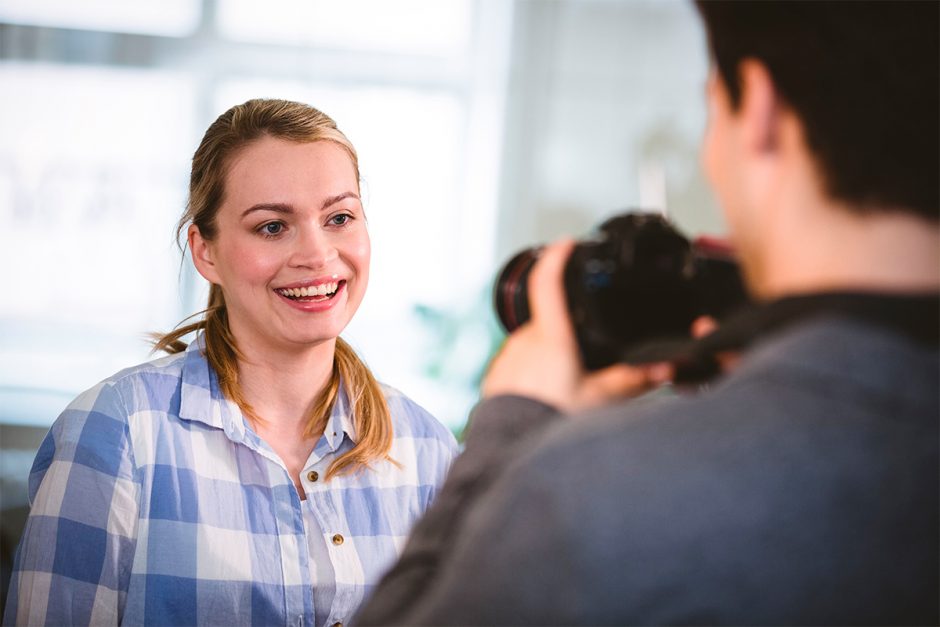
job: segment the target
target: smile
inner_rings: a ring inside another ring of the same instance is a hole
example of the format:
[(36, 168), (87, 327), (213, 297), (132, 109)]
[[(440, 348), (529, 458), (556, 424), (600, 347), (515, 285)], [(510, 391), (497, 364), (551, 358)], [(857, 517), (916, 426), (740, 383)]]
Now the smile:
[(273, 290), (277, 293), (291, 300), (303, 302), (316, 302), (328, 300), (334, 297), (339, 289), (345, 282), (345, 279), (337, 282), (330, 282), (324, 283), (314, 286), (310, 286), (295, 288), (280, 288)]

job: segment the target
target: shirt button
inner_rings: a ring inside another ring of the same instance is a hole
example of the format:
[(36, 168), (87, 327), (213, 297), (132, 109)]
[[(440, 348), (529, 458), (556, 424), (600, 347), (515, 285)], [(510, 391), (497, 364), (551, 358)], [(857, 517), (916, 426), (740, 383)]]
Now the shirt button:
[(343, 627), (343, 623), (341, 622), (337, 622), (333, 623), (332, 627)]
[(332, 543), (335, 545), (342, 545), (344, 541), (344, 537), (340, 534), (335, 534), (332, 538)]
[(311, 471), (307, 473), (307, 479), (311, 482), (315, 482), (317, 481), (319, 477), (318, 472), (314, 471)]

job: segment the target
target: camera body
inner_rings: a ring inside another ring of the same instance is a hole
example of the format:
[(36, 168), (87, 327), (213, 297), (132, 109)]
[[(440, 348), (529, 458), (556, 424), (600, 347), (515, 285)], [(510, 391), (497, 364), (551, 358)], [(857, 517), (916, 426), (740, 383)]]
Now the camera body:
[[(707, 240), (691, 242), (659, 214), (629, 212), (614, 216), (601, 224), (592, 236), (576, 245), (565, 267), (564, 284), (569, 311), (585, 368), (595, 370), (617, 362), (640, 363), (681, 358), (681, 347), (688, 344), (691, 324), (698, 316), (707, 315), (719, 319), (748, 300), (737, 265), (729, 250), (709, 244)], [(541, 248), (530, 248), (522, 251), (509, 260), (498, 276), (495, 288), (495, 306), (500, 321), (510, 333), (529, 319), (527, 278)]]

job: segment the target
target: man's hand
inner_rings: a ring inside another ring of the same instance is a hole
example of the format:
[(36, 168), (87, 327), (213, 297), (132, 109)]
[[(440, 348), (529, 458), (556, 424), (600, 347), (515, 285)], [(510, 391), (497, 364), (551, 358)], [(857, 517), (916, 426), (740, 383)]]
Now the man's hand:
[(583, 368), (577, 343), (567, 309), (563, 281), (564, 266), (574, 246), (572, 240), (562, 240), (545, 248), (529, 275), (528, 290), (531, 319), (508, 337), (502, 349), (492, 362), (483, 382), (482, 391), (484, 398), (505, 394), (526, 396), (543, 402), (569, 413), (608, 403), (617, 399), (633, 396), (671, 379), (674, 370), (670, 364), (662, 363), (639, 366), (617, 364), (589, 373)]

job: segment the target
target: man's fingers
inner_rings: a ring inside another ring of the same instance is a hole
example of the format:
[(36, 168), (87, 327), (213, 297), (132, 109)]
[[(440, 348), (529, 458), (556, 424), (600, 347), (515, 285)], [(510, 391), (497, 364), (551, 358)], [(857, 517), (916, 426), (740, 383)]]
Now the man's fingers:
[(564, 239), (549, 245), (543, 249), (529, 276), (528, 285), (529, 304), (533, 319), (553, 329), (559, 329), (570, 324), (567, 311), (567, 304), (563, 281), (564, 268), (575, 244), (572, 239)]
[(665, 383), (674, 377), (674, 367), (666, 362), (646, 365), (634, 366), (623, 364), (616, 364), (590, 374), (585, 377), (583, 388), (583, 401), (586, 406), (604, 404), (613, 399), (635, 396), (651, 388)]
[(703, 315), (696, 318), (692, 323), (690, 331), (693, 338), (698, 339), (710, 334), (718, 328), (718, 323), (716, 319), (710, 316)]

